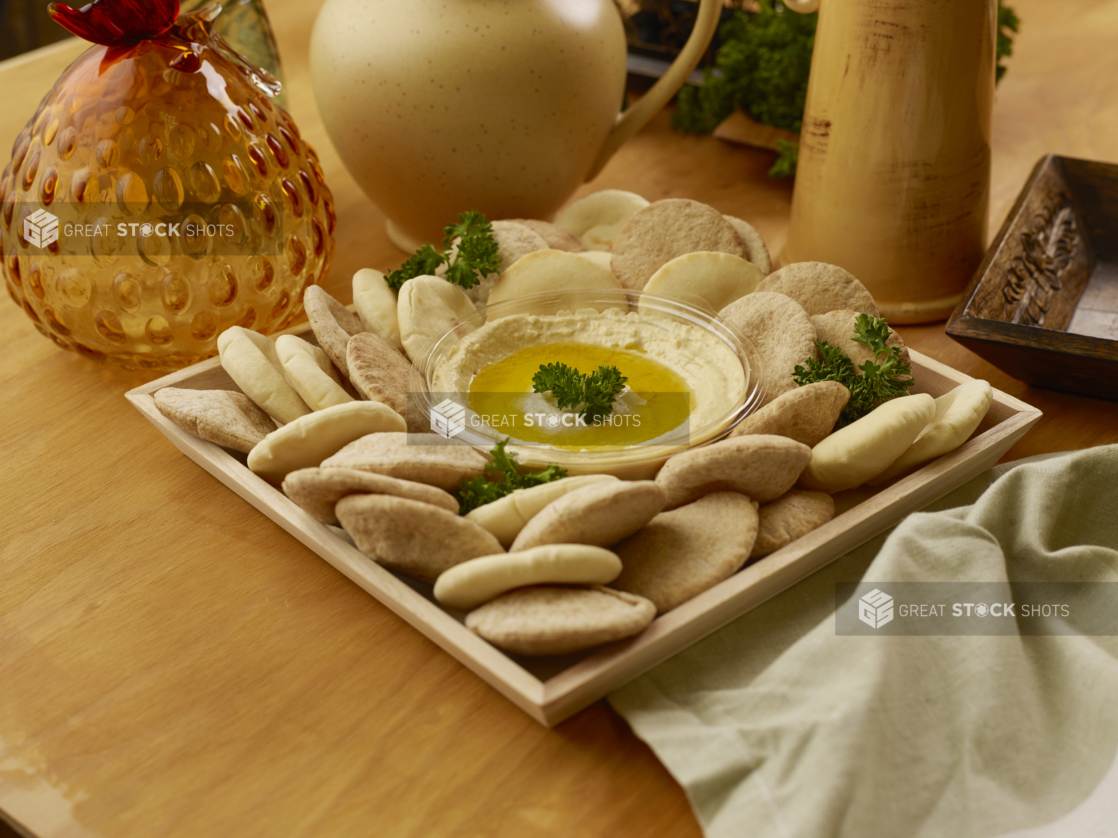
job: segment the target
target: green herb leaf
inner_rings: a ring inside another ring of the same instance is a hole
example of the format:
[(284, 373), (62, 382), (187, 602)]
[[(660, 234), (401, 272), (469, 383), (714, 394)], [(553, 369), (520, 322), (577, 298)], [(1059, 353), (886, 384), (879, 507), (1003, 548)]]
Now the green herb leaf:
[(686, 88), (679, 94), (673, 126), (682, 131), (708, 133), (739, 106), (761, 123), (798, 132), (801, 128), (818, 13), (800, 15), (788, 10), (780, 0), (759, 0), (759, 12), (752, 16), (740, 10), (718, 30), (721, 44), (713, 64), (717, 74), (707, 69), (700, 89)]
[(480, 212), (468, 211), (460, 215), (457, 223), (449, 225), (444, 229), (443, 245), (447, 248), (448, 270), (446, 276), (447, 280), (466, 288), (474, 287), (488, 274), (499, 272), (501, 267), (498, 245), (493, 236), (492, 226)]
[[(540, 471), (522, 474), (517, 470), (516, 453), (505, 451), (509, 438), (497, 442), (490, 453), (493, 458), (493, 465), (486, 476), (464, 480), (460, 484), (457, 494), (461, 515), (465, 515), (472, 510), (505, 496), (519, 489), (528, 488), (561, 479), (567, 477), (567, 472), (553, 463)], [(491, 474), (497, 479), (489, 479)]]
[(614, 366), (601, 366), (593, 373), (585, 375), (574, 368), (562, 363), (540, 365), (539, 371), (533, 376), (533, 390), (538, 393), (551, 392), (560, 409), (573, 408), (583, 405), (580, 415), (589, 422), (610, 415), (614, 401), (624, 388), (628, 379)]
[(899, 347), (885, 345), (892, 333), (884, 319), (861, 313), (856, 318), (853, 340), (869, 348), (874, 354), (874, 359), (865, 362), (856, 370), (852, 361), (842, 350), (824, 341), (816, 342), (821, 360), (810, 359), (795, 367), (793, 378), (801, 386), (814, 382), (832, 380), (843, 384), (851, 393), (850, 399), (836, 426), (842, 427), (866, 415), (885, 401), (908, 394), (908, 389), (914, 386), (910, 365), (902, 356)]
[(623, 391), (627, 380), (615, 366), (600, 366), (596, 372), (586, 377), (584, 388), (584, 397), (585, 405), (582, 414), (588, 423), (593, 423), (596, 419), (608, 416), (612, 413), (613, 403), (618, 395)]
[(496, 500), (508, 493), (504, 488), (504, 484), (490, 481), (485, 477), (462, 480), (457, 492), (460, 514), (464, 516), (472, 510)]
[(519, 479), (519, 473), (517, 469), (517, 455), (513, 452), (508, 452), (504, 449), (510, 438), (506, 439), (498, 442), (490, 453), (494, 461), (494, 470), (500, 472), (506, 481), (514, 483)]
[(1003, 63), (1003, 59), (1012, 55), (1013, 37), (1019, 30), (1020, 20), (1014, 10), (999, 0), (997, 14), (996, 59), (996, 82), (1000, 82), (1007, 69)]
[(443, 246), (449, 250), (455, 238), (466, 239), (478, 234), (492, 234), (492, 229), (491, 225), (482, 213), (470, 210), (460, 214), (456, 223), (451, 223), (444, 228)]
[(710, 67), (704, 68), (702, 85), (698, 87), (688, 86), (681, 88), (677, 96), (676, 109), (672, 116), (671, 124), (674, 129), (683, 133), (707, 134), (712, 132), (723, 120), (733, 112), (736, 106), (731, 86), (722, 77), (714, 75)]
[(421, 275), (434, 275), (439, 266), (447, 264), (445, 279), (464, 288), (470, 288), (478, 284), (483, 276), (500, 271), (500, 260), (497, 243), (493, 236), (492, 226), (480, 212), (468, 211), (459, 215), (458, 222), (448, 225), (444, 230), (444, 252), (439, 252), (432, 244), (427, 243), (405, 261), (401, 268), (386, 275), (386, 280), (390, 287), (398, 291), (406, 281)]
[(407, 280), (423, 275), (434, 275), (437, 268), (446, 261), (444, 255), (438, 252), (431, 243), (426, 243), (406, 260), (398, 270), (389, 272), (385, 277), (388, 285), (393, 289), (398, 291)]
[(459, 259), (449, 266), (445, 274), (445, 279), (453, 284), (458, 285), (464, 289), (472, 288), (480, 282), (479, 278), (468, 262)]
[(855, 331), (853, 337), (854, 341), (863, 345), (876, 353), (884, 351), (886, 342), (892, 333), (886, 321), (882, 318), (876, 318), (864, 312), (856, 316), (855, 323)]
[(584, 399), (585, 377), (578, 370), (561, 363), (540, 365), (539, 371), (533, 376), (533, 392), (542, 393), (551, 392), (560, 409), (573, 408), (579, 405)]
[(777, 143), (778, 157), (773, 166), (769, 169), (768, 174), (773, 179), (786, 179), (794, 176), (797, 168), (799, 143), (778, 139)]

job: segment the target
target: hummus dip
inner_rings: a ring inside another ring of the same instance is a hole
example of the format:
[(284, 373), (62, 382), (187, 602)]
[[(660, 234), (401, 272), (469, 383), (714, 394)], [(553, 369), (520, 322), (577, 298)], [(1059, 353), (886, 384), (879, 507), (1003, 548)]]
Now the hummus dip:
[(492, 400), (478, 402), (478, 389), (513, 391), (506, 403), (523, 415), (537, 416), (556, 409), (552, 396), (533, 393), (532, 377), (542, 363), (567, 363), (586, 375), (602, 365), (616, 366), (630, 382), (614, 406), (613, 421), (620, 425), (624, 414), (645, 414), (644, 433), (625, 432), (603, 435), (594, 428), (580, 428), (565, 437), (527, 434), (523, 421), (510, 428), (501, 421), (485, 420), (498, 435), (574, 449), (620, 448), (647, 442), (667, 442), (674, 428), (691, 435), (691, 443), (707, 437), (743, 403), (747, 388), (747, 375), (738, 356), (719, 336), (697, 324), (663, 315), (610, 308), (600, 311), (587, 309), (548, 315), (515, 314), (489, 322), (460, 340), (440, 361), (432, 374), (431, 389), (439, 393), (470, 394), (470, 408), (489, 417), (494, 411), (481, 409), (480, 404), (495, 404)]

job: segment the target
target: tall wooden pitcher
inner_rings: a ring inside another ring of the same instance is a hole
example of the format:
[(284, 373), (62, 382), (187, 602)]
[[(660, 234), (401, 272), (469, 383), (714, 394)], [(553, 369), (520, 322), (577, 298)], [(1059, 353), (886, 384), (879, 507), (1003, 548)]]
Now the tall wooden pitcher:
[(788, 241), (782, 255), (782, 262), (825, 261), (847, 268), (869, 288), (889, 322), (914, 323), (943, 319), (951, 312), (984, 254), (989, 193), (991, 116), (995, 76), (996, 0), (788, 0), (794, 11), (820, 10), (803, 125)]

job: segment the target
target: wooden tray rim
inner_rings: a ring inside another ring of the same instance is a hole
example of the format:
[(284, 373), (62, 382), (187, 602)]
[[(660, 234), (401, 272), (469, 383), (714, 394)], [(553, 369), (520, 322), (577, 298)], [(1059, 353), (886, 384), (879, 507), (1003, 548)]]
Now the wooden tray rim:
[[(995, 388), (992, 409), (1008, 415), (956, 450), (872, 496), (786, 548), (752, 564), (710, 590), (662, 616), (636, 638), (608, 646), (544, 681), (466, 628), (462, 623), (366, 556), (333, 529), (317, 521), (270, 484), (255, 475), (221, 447), (188, 434), (166, 419), (154, 406), (153, 393), (219, 371), (221, 362), (215, 357), (130, 390), (125, 397), (181, 451), (355, 583), (458, 660), (540, 723), (550, 727), (804, 578), (895, 523), (907, 513), (927, 504), (988, 468), (1042, 416), (1039, 410)], [(971, 378), (916, 351), (909, 350), (918, 381), (921, 368), (958, 385)], [(288, 332), (307, 332), (306, 325)]]
[(995, 344), (1041, 350), (1077, 359), (1088, 358), (1111, 362), (1115, 361), (1115, 348), (1118, 344), (1115, 340), (1089, 335), (1073, 333), (1077, 345), (1073, 348), (1068, 345), (1067, 337), (1072, 333), (1040, 327), (1006, 322), (965, 314), (956, 319), (949, 325), (947, 334), (957, 340), (975, 340)]

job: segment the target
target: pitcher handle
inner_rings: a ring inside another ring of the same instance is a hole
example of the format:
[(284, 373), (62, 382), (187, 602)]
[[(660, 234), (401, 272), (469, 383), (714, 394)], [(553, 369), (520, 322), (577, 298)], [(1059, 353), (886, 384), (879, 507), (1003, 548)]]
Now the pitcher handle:
[(620, 146), (648, 122), (655, 114), (678, 90), (697, 65), (716, 31), (723, 6), (723, 0), (700, 0), (694, 28), (680, 53), (660, 79), (630, 108), (618, 115), (604, 143), (594, 164), (585, 179), (589, 181), (597, 175)]

